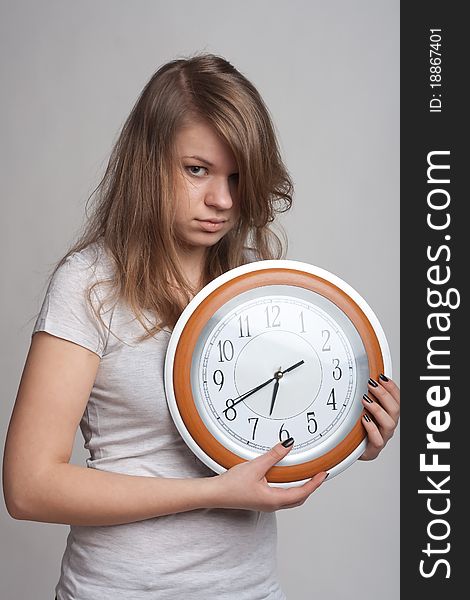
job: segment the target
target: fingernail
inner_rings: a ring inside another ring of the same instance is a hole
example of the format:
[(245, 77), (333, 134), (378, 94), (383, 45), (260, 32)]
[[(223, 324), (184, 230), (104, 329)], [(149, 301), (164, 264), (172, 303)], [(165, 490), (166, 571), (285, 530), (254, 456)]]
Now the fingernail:
[(364, 418), (366, 422), (371, 422), (371, 418), (366, 414), (364, 414), (363, 417)]
[(374, 380), (375, 379), (369, 378), (368, 383), (373, 387), (378, 387), (378, 383)]
[(282, 445), (287, 448), (288, 447), (292, 446), (294, 443), (294, 438), (292, 437), (290, 437), (283, 442), (282, 441)]
[(373, 400), (366, 394), (364, 394), (363, 397), (364, 400), (369, 403), (373, 403)]
[(379, 377), (379, 379), (384, 380), (382, 381), (388, 382), (389, 380), (390, 379), (383, 374), (380, 374)]

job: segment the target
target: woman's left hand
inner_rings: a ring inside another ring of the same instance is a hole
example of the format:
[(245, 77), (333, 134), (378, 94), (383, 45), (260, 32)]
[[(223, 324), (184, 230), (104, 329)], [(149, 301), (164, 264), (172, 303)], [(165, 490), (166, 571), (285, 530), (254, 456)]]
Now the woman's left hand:
[(398, 424), (400, 411), (400, 391), (397, 385), (390, 379), (381, 374), (378, 381), (369, 378), (368, 388), (368, 392), (363, 396), (362, 401), (365, 411), (362, 421), (368, 435), (366, 448), (364, 452), (360, 457), (360, 460), (372, 460), (377, 457), (393, 435)]

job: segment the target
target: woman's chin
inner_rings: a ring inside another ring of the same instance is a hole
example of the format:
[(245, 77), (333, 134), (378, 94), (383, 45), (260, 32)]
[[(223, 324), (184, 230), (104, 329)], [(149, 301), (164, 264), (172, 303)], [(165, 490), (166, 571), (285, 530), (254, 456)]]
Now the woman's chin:
[(205, 249), (213, 246), (226, 234), (221, 234), (220, 232), (214, 233), (209, 234), (188, 236), (180, 240), (181, 246), (190, 251), (196, 251)]

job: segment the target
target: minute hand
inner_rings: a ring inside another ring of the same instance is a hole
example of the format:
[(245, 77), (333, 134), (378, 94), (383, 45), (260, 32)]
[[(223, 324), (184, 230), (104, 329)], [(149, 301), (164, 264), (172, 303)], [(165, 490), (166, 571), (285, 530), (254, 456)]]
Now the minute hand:
[[(229, 407), (222, 412), (224, 412), (230, 408), (241, 402), (254, 393), (266, 386), (277, 378), (274, 375), (273, 377), (256, 387), (252, 389), (238, 397), (233, 400), (233, 404)], [(304, 363), (304, 360), (301, 360), (287, 369), (282, 372), (283, 374), (290, 371)]]
[(241, 402), (254, 393), (266, 386), (270, 383), (276, 378), (274, 377), (273, 377), (268, 380), (247, 392), (236, 398), (234, 400), (232, 405), (223, 411), (224, 412), (230, 408)]

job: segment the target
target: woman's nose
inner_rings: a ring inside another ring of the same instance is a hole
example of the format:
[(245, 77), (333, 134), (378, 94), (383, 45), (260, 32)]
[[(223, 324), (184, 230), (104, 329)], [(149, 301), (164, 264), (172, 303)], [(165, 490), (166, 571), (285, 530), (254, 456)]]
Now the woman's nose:
[(209, 189), (206, 190), (205, 201), (206, 205), (214, 206), (222, 210), (226, 210), (231, 208), (233, 203), (232, 193), (233, 191), (228, 180), (224, 178), (223, 180), (213, 181)]

